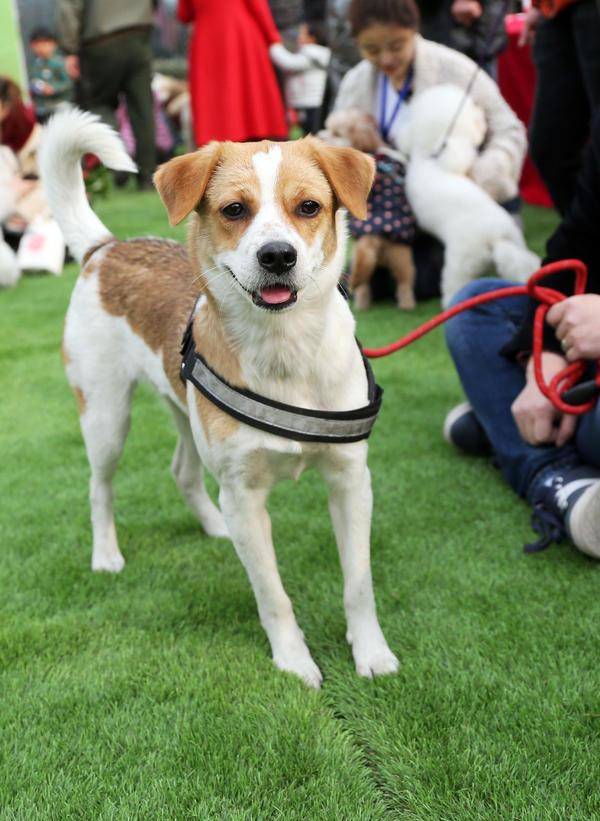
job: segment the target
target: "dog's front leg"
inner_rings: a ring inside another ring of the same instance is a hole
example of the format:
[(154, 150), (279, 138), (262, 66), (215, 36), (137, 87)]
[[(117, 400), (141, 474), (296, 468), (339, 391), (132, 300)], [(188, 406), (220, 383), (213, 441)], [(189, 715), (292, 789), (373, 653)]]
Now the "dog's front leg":
[(329, 507), (339, 552), (344, 578), (344, 600), (347, 622), (347, 640), (351, 644), (355, 663), (358, 674), (369, 678), (375, 675), (397, 672), (398, 661), (389, 648), (377, 619), (372, 582), (370, 560), (370, 532), (372, 508), (372, 495), (370, 473), (365, 460), (347, 463), (332, 470), (325, 470), (324, 475), (330, 489)]
[(317, 688), (321, 686), (322, 676), (305, 643), (303, 634), (297, 624), (291, 603), (282, 584), (277, 565), (272, 539), (270, 518), (266, 509), (267, 491), (245, 487), (221, 486), (219, 501), (231, 537), (239, 557), (247, 571), (256, 598), (260, 620), (266, 632), (272, 648), (273, 661), (278, 668), (296, 674), (310, 686)]

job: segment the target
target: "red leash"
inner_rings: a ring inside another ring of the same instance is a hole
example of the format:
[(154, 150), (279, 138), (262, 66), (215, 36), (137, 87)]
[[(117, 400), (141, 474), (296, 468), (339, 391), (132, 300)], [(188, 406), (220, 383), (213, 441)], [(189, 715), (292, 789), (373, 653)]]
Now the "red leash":
[(563, 293), (540, 284), (541, 280), (557, 271), (572, 270), (575, 274), (574, 296), (584, 294), (587, 282), (587, 268), (582, 261), (571, 259), (551, 263), (541, 267), (533, 274), (525, 285), (513, 286), (492, 291), (469, 299), (442, 312), (403, 337), (383, 348), (364, 348), (363, 353), (370, 358), (384, 357), (409, 345), (446, 321), (463, 311), (494, 300), (513, 296), (528, 295), (540, 302), (535, 314), (533, 340), (533, 357), (535, 378), (540, 389), (559, 411), (575, 415), (583, 414), (594, 408), (600, 389), (600, 360), (598, 364), (595, 380), (577, 384), (587, 370), (588, 364), (584, 359), (569, 364), (553, 378), (549, 384), (545, 382), (542, 371), (543, 334), (545, 317), (551, 306), (567, 298)]

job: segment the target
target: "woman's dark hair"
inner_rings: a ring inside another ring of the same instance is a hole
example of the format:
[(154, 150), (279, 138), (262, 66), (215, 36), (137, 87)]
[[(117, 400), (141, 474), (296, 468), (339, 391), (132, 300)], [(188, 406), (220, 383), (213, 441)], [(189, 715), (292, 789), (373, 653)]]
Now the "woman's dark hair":
[(10, 77), (0, 76), (0, 103), (3, 110), (3, 118), (0, 124), (0, 144), (8, 146), (17, 154), (28, 140), (35, 125), (35, 117), (33, 111), (24, 105), (20, 88)]
[(348, 10), (348, 16), (353, 36), (356, 36), (373, 24), (390, 24), (417, 30), (420, 23), (420, 15), (415, 0), (351, 0)]

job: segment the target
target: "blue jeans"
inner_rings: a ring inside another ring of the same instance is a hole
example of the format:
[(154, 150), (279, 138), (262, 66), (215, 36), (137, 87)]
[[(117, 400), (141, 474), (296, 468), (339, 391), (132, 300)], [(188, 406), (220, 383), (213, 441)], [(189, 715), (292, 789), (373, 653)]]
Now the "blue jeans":
[[(560, 448), (553, 445), (533, 446), (522, 440), (511, 412), (511, 404), (525, 385), (525, 373), (523, 367), (498, 353), (513, 336), (521, 322), (527, 302), (527, 297), (510, 297), (488, 303), (462, 313), (446, 323), (446, 340), (465, 393), (490, 441), (499, 467), (506, 481), (520, 496), (526, 496), (535, 476), (556, 466), (590, 464), (600, 468), (600, 403), (590, 412), (580, 418), (574, 440)], [(508, 287), (513, 284), (504, 280), (480, 279), (467, 284), (453, 300), (452, 305), (489, 291)]]

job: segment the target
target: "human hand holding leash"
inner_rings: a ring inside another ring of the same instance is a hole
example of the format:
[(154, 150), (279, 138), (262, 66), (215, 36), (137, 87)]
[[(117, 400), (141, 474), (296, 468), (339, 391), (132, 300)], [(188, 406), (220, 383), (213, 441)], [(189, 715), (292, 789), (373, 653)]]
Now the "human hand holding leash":
[[(574, 434), (577, 421), (577, 416), (562, 413), (555, 408), (550, 400), (544, 396), (536, 382), (533, 366), (533, 358), (531, 358), (526, 369), (526, 385), (511, 406), (512, 414), (523, 439), (533, 445), (554, 444), (559, 447), (565, 444)], [(542, 366), (545, 379), (547, 383), (566, 366), (566, 361), (561, 355), (545, 351), (542, 355)]]
[(567, 360), (571, 362), (581, 359), (600, 359), (600, 295), (594, 294), (584, 294), (571, 297), (553, 306), (546, 315), (546, 321), (555, 328), (556, 336), (560, 341)]

